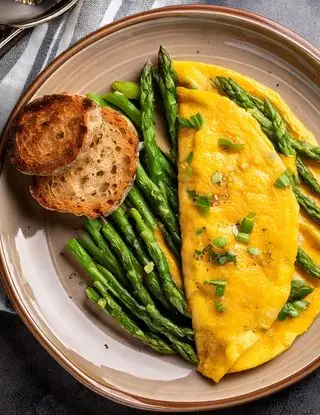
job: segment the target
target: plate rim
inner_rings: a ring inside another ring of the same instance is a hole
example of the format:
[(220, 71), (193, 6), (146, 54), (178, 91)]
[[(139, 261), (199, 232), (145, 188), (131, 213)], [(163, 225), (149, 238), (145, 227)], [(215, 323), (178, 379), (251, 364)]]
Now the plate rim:
[[(320, 367), (320, 355), (306, 366), (297, 372), (276, 383), (242, 395), (213, 401), (192, 402), (172, 402), (150, 399), (124, 392), (110, 385), (103, 385), (81, 370), (64, 355), (46, 335), (36, 323), (21, 299), (6, 263), (1, 242), (0, 251), (0, 276), (7, 293), (16, 311), (28, 329), (45, 349), (64, 369), (85, 386), (100, 395), (121, 404), (131, 407), (144, 410), (181, 412), (186, 411), (199, 411), (225, 408), (247, 403), (270, 395), (291, 385), (302, 379), (315, 370)], [(239, 18), (281, 36), (291, 47), (295, 47), (313, 61), (313, 65), (320, 67), (320, 50), (311, 43), (293, 31), (272, 20), (254, 13), (234, 8), (209, 5), (182, 5), (178, 6), (168, 6), (142, 12), (108, 24), (89, 34), (67, 49), (49, 64), (36, 78), (19, 98), (6, 123), (2, 133), (0, 145), (0, 175), (5, 157), (5, 145), (10, 124), (20, 109), (24, 106), (47, 79), (65, 62), (80, 51), (98, 40), (127, 27), (151, 20), (184, 15), (185, 13), (200, 12), (211, 15), (225, 15), (230, 17)]]

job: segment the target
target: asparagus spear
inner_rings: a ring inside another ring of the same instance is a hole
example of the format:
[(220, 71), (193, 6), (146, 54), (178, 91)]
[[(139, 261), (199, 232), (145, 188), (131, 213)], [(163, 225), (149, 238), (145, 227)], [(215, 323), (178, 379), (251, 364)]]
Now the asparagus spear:
[(124, 269), (110, 251), (111, 256), (106, 255), (95, 243), (94, 241), (88, 233), (83, 231), (78, 234), (78, 240), (81, 244), (97, 262), (111, 270), (114, 273), (124, 286), (128, 286), (128, 280), (124, 277), (125, 273)]
[(158, 77), (157, 77), (164, 107), (168, 128), (169, 133), (172, 145), (171, 155), (175, 161), (177, 157), (177, 140), (176, 119), (178, 111), (178, 106), (176, 92), (176, 75), (174, 71), (170, 57), (166, 50), (161, 46), (160, 46), (158, 54), (159, 70)]
[(106, 265), (114, 274), (120, 277), (124, 275), (124, 270), (120, 263), (111, 251), (101, 234), (101, 230), (102, 226), (99, 220), (95, 219), (96, 220), (90, 220), (85, 218), (84, 222), (84, 226), (91, 236), (105, 257), (108, 263), (101, 265)]
[[(249, 111), (257, 120), (260, 124), (263, 130), (270, 140), (274, 142), (275, 134), (276, 133), (275, 129), (269, 126), (275, 127), (270, 122), (264, 103), (260, 100), (252, 96), (242, 88), (232, 79), (223, 77), (217, 77), (213, 81), (217, 87), (221, 90), (238, 105)], [(287, 131), (285, 135), (285, 139), (296, 152), (313, 159), (320, 162), (320, 147), (309, 144), (296, 139)]]
[(146, 202), (137, 186), (134, 186), (129, 193), (127, 197), (132, 204), (139, 212), (150, 229), (155, 230), (157, 226), (157, 223), (155, 218), (147, 203)]
[(290, 156), (295, 155), (295, 151), (291, 145), (291, 137), (288, 135), (287, 128), (284, 121), (277, 110), (275, 108), (270, 102), (267, 98), (264, 102), (264, 113), (272, 122), (273, 127), (275, 131), (275, 134), (277, 138), (277, 142), (280, 153), (284, 154), (286, 156)]
[(163, 354), (175, 354), (175, 351), (165, 341), (151, 333), (144, 332), (122, 309), (120, 305), (113, 299), (111, 295), (107, 295), (103, 298), (92, 288), (88, 287), (86, 291), (88, 299), (96, 304), (108, 314), (124, 329), (128, 332), (134, 337), (138, 339), (142, 342), (156, 351)]
[(108, 103), (110, 103), (120, 109), (123, 113), (127, 115), (132, 122), (138, 127), (140, 128), (141, 126), (141, 113), (139, 109), (124, 96), (125, 95), (120, 92), (116, 91), (112, 93), (108, 93), (102, 96), (103, 100), (107, 102)]
[(124, 82), (116, 81), (112, 83), (112, 87), (114, 91), (117, 91), (121, 93), (128, 99), (139, 99), (140, 97), (140, 86), (138, 83), (132, 82)]
[[(136, 257), (142, 266), (144, 267), (148, 266), (151, 262), (140, 243), (140, 242), (135, 233), (122, 208), (120, 207), (115, 210), (111, 216), (112, 220), (121, 232), (123, 237), (125, 241), (131, 248), (135, 253)], [(171, 309), (170, 305), (166, 299), (159, 281), (159, 278), (155, 272), (151, 271), (152, 272), (146, 272), (144, 279), (147, 287), (151, 293), (160, 302), (169, 310)]]
[(291, 143), (292, 147), (296, 150), (296, 152), (302, 155), (310, 158), (318, 162), (320, 162), (320, 147), (318, 146), (313, 145), (309, 143), (300, 141), (301, 140), (297, 140), (292, 137), (292, 141)]
[(171, 276), (167, 260), (151, 231), (145, 224), (139, 212), (135, 209), (131, 209), (130, 214), (135, 221), (136, 225), (141, 237), (145, 243), (147, 250), (155, 263), (162, 281), (164, 291), (168, 299), (174, 307), (184, 315), (190, 317), (189, 307), (186, 300), (183, 292), (176, 286), (174, 281)]
[(316, 202), (316, 201), (304, 194), (301, 189), (297, 186), (296, 185), (293, 189), (294, 192), (297, 200), (300, 206), (305, 209), (306, 213), (308, 213), (309, 216), (314, 219), (318, 222), (320, 222), (320, 207)]
[[(117, 297), (136, 317), (145, 322), (148, 327), (152, 330), (158, 332), (167, 337), (170, 341), (171, 345), (184, 359), (193, 363), (197, 362), (197, 357), (195, 352), (193, 346), (183, 341), (178, 339), (167, 331), (165, 326), (160, 325), (152, 321), (150, 317), (146, 312), (146, 309), (138, 304), (130, 294), (120, 289)], [(104, 285), (97, 281), (94, 283), (95, 287), (104, 298), (108, 299), (108, 292)], [(104, 275), (108, 271), (104, 269), (103, 271)], [(98, 269), (103, 269), (103, 266)]]
[(299, 246), (297, 255), (296, 260), (304, 269), (305, 271), (311, 275), (316, 278), (320, 278), (320, 266), (314, 262), (310, 256), (300, 247)]
[(170, 233), (166, 229), (162, 222), (157, 222), (152, 212), (149, 208), (139, 189), (135, 185), (129, 193), (127, 197), (131, 203), (131, 207), (135, 207), (139, 212), (143, 218), (147, 226), (153, 231), (159, 226), (162, 232), (168, 246), (176, 258), (180, 261), (180, 253), (177, 248)]
[(102, 231), (104, 235), (114, 249), (117, 255), (118, 255), (127, 271), (127, 275), (134, 289), (134, 294), (139, 301), (145, 306), (148, 313), (156, 323), (165, 325), (170, 332), (179, 337), (193, 338), (193, 333), (192, 329), (186, 328), (182, 328), (178, 326), (170, 320), (162, 315), (156, 307), (151, 297), (145, 287), (143, 283), (142, 277), (133, 264), (129, 249), (128, 248), (114, 229), (111, 224), (107, 222), (103, 225)]
[(169, 206), (167, 201), (161, 192), (158, 186), (150, 179), (145, 171), (140, 164), (137, 169), (136, 182), (140, 189), (145, 195), (152, 203), (154, 208), (159, 216), (160, 216), (171, 235), (175, 244), (176, 244), (178, 251), (180, 251), (181, 245), (179, 227), (177, 219), (172, 211)]
[(106, 102), (104, 100), (100, 95), (92, 93), (86, 93), (87, 97), (96, 102), (99, 106), (104, 107), (102, 106), (106, 106)]
[(296, 164), (299, 174), (301, 178), (306, 184), (310, 186), (310, 187), (315, 193), (320, 194), (320, 185), (310, 169), (305, 164), (298, 156), (296, 160)]

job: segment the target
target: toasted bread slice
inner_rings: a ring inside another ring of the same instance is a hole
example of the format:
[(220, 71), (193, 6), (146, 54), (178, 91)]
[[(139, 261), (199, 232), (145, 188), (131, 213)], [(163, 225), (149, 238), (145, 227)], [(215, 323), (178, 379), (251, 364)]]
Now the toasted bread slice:
[(88, 149), (96, 131), (101, 125), (102, 119), (100, 109), (92, 100), (80, 95), (59, 94), (46, 96), (31, 102), (22, 109), (13, 123), (9, 133), (8, 147), (11, 161), (17, 169), (26, 174), (46, 176), (60, 173), (71, 166), (75, 161), (79, 161)]
[(123, 115), (110, 108), (101, 109), (103, 121), (100, 129), (93, 139), (85, 159), (64, 173), (49, 177), (34, 177), (30, 189), (32, 196), (46, 209), (72, 213), (78, 216), (84, 215), (91, 218), (109, 214), (121, 204), (131, 187), (134, 180), (138, 156), (139, 140), (138, 135), (132, 123)]

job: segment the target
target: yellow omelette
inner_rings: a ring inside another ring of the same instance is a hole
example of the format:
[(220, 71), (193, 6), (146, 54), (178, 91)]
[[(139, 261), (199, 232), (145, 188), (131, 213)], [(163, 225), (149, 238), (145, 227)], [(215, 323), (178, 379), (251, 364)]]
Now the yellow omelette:
[[(258, 124), (247, 112), (237, 107), (228, 99), (213, 92), (192, 90), (179, 87), (178, 92), (179, 114), (186, 119), (199, 112), (205, 118), (201, 130), (182, 128), (179, 134), (179, 191), (180, 221), (182, 236), (182, 265), (186, 295), (190, 305), (199, 362), (198, 371), (217, 382), (225, 375), (243, 353), (261, 338), (271, 326), (289, 295), (298, 243), (298, 206), (291, 190), (279, 191), (273, 184), (284, 171), (284, 164), (269, 142), (265, 138)], [(262, 255), (254, 256), (247, 251), (247, 246), (234, 240), (234, 228), (250, 211), (256, 214), (254, 229), (249, 244), (260, 249)], [(229, 151), (219, 146), (218, 141), (222, 136), (244, 145), (240, 152)], [(210, 195), (211, 206), (206, 214), (195, 204), (194, 195)], [(207, 279), (227, 281), (224, 297), (215, 297), (215, 287), (206, 283)], [(235, 256), (236, 261), (219, 265), (214, 260), (212, 255), (230, 253)], [(222, 236), (228, 243), (222, 248), (212, 247), (212, 241)], [(212, 184), (212, 176), (218, 172), (222, 175), (222, 183)]]
[[(272, 359), (290, 347), (296, 337), (306, 331), (320, 311), (320, 284), (318, 280), (307, 275), (301, 268), (297, 266), (294, 278), (301, 278), (314, 288), (314, 292), (305, 298), (310, 304), (307, 310), (303, 312), (296, 318), (288, 318), (283, 321), (276, 321), (264, 335), (238, 359), (229, 371), (234, 372), (252, 368)], [(261, 99), (268, 98), (277, 109), (286, 122), (291, 133), (297, 138), (303, 141), (316, 142), (312, 134), (305, 127), (276, 92), (259, 83), (232, 70), (217, 66), (191, 62), (175, 62), (174, 66), (179, 78), (179, 83), (194, 88), (211, 91), (220, 95), (211, 80), (217, 76), (231, 77), (251, 94)], [(320, 232), (316, 224), (300, 211), (299, 245), (313, 258), (316, 263), (320, 263)], [(318, 163), (309, 160), (306, 162), (319, 182), (320, 179), (320, 168)], [(284, 163), (292, 169), (295, 164), (295, 158), (281, 156)], [(312, 193), (310, 189), (302, 185), (304, 192), (308, 194), (319, 203), (320, 198)]]

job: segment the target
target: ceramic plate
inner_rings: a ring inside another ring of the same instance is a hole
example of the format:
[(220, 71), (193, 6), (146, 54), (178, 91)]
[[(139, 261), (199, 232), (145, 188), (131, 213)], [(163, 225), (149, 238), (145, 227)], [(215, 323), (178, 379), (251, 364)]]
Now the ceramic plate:
[[(99, 394), (126, 405), (153, 410), (188, 411), (224, 407), (246, 402), (278, 390), (300, 379), (320, 365), (320, 320), (316, 321), (307, 333), (298, 339), (288, 351), (271, 362), (241, 374), (227, 375), (217, 386), (197, 374), (193, 367), (174, 357), (161, 357), (145, 349), (125, 335), (107, 319), (88, 304), (85, 298), (85, 279), (61, 253), (65, 243), (79, 224), (74, 218), (47, 212), (37, 206), (28, 193), (27, 178), (17, 172), (4, 159), (0, 181), (0, 225), (1, 273), (8, 293), (18, 312), (30, 330), (59, 363), (80, 381)], [(158, 46), (163, 43), (174, 59), (201, 61), (225, 66), (250, 76), (279, 91), (285, 100), (314, 134), (319, 136), (320, 82), (320, 54), (317, 49), (290, 31), (268, 20), (242, 11), (208, 6), (192, 6), (158, 10), (134, 16), (105, 27), (85, 38), (56, 59), (37, 79), (20, 100), (13, 112), (11, 119), (26, 102), (42, 95), (66, 91), (77, 93), (105, 92), (114, 79), (136, 80), (144, 63), (147, 59), (155, 60)], [(6, 138), (7, 127), (4, 132), (3, 143)]]

